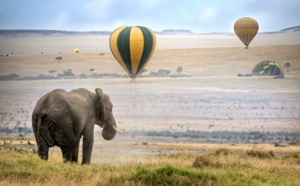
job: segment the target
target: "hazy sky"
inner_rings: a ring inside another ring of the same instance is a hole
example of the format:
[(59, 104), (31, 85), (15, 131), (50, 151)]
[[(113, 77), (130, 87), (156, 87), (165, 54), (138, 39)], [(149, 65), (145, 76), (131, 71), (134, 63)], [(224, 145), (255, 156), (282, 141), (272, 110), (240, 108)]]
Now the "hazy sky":
[(80, 31), (100, 31), (98, 30), (112, 31), (118, 27), (123, 26), (136, 26), (134, 25), (146, 26), (156, 31), (160, 31), (166, 29), (188, 29), (197, 33), (220, 32), (233, 32), (233, 25), (236, 20), (241, 17), (252, 17), (258, 21), (262, 32), (269, 31), (276, 31), (285, 28), (300, 25), (300, 0), (48, 0), (0, 0), (0, 29), (46, 29), (57, 30)]

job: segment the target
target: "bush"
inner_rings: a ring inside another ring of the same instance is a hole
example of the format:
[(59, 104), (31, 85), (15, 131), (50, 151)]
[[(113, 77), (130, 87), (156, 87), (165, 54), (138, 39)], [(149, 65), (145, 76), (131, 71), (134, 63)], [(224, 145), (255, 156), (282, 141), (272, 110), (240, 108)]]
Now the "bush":
[(246, 155), (252, 157), (254, 157), (262, 159), (271, 159), (272, 157), (267, 151), (257, 150), (248, 150), (247, 152), (246, 150)]
[(151, 77), (168, 77), (171, 72), (170, 71), (170, 70), (159, 69), (158, 72), (150, 71), (152, 72), (148, 75)]
[(201, 156), (197, 156), (193, 164), (193, 167), (203, 169), (201, 168), (209, 167), (214, 168), (218, 168), (222, 167), (222, 164), (213, 157), (214, 156), (208, 155), (199, 155)]
[(72, 71), (72, 69), (65, 69), (67, 70), (63, 70), (63, 76), (74, 76), (74, 75)]
[(12, 74), (0, 76), (0, 80), (15, 80), (19, 78), (20, 76), (14, 73), (15, 74)]
[(138, 185), (191, 185), (195, 185), (195, 183), (199, 184), (200, 185), (207, 185), (213, 181), (211, 180), (216, 180), (217, 178), (216, 177), (212, 175), (207, 173), (197, 172), (189, 169), (179, 168), (168, 165), (152, 170), (151, 170), (144, 168), (138, 168), (136, 172), (131, 177), (132, 180)]
[(232, 152), (225, 148), (221, 148), (215, 151), (215, 153), (216, 156), (222, 156), (220, 155), (226, 156), (230, 154), (232, 154)]
[(178, 151), (180, 152), (176, 152), (169, 155), (170, 158), (181, 159), (186, 159), (193, 158), (195, 155), (191, 153), (190, 153), (187, 151)]
[(82, 79), (87, 79), (88, 77), (86, 74), (82, 73), (82, 75), (81, 73), (79, 77)]

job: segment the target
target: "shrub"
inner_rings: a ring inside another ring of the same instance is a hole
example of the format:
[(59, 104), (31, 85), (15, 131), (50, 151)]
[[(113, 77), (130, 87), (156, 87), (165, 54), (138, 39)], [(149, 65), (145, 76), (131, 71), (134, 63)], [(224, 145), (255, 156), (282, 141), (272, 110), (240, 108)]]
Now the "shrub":
[(82, 79), (87, 79), (88, 77), (86, 74), (82, 73), (82, 75), (81, 73), (79, 77)]
[(180, 152), (176, 152), (169, 155), (170, 158), (182, 159), (186, 159), (194, 157), (195, 155), (190, 153), (187, 151), (178, 151)]
[(20, 76), (14, 73), (15, 74), (12, 74), (0, 76), (0, 80), (15, 80), (19, 78)]
[(262, 159), (271, 159), (272, 157), (267, 151), (257, 150), (251, 149), (253, 150), (250, 150), (246, 151), (246, 155), (252, 157), (254, 157)]
[(193, 170), (166, 165), (156, 169), (152, 170), (151, 170), (144, 168), (138, 168), (136, 172), (131, 176), (131, 180), (132, 180), (138, 185), (189, 185), (193, 185), (196, 183), (200, 185), (207, 185), (212, 182), (212, 181), (218, 179), (215, 176), (207, 173), (198, 172)]
[(215, 155), (218, 156), (222, 155), (226, 156), (230, 154), (232, 154), (232, 152), (225, 148), (221, 148), (215, 151)]
[(213, 156), (209, 155), (199, 155), (201, 156), (197, 156), (193, 164), (193, 167), (197, 168), (201, 168), (201, 169), (206, 167), (219, 168), (223, 166), (220, 162), (216, 160)]

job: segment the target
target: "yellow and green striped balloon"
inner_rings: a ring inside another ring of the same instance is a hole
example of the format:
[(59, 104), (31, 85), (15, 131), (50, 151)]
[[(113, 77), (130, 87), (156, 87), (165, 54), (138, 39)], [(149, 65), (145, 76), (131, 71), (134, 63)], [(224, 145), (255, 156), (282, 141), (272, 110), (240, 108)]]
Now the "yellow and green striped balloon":
[(154, 32), (150, 29), (146, 27), (139, 26), (135, 26), (131, 27), (124, 26), (116, 29), (111, 35), (109, 40), (110, 46), (111, 51), (116, 59), (132, 79), (134, 80), (141, 70), (146, 66), (154, 51), (156, 44), (156, 37)]

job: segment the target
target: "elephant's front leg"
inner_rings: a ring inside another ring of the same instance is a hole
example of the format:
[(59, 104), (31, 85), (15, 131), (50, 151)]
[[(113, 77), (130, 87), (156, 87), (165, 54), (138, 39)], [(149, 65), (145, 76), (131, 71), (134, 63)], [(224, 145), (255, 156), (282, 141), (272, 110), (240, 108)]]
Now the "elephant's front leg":
[(82, 164), (90, 164), (92, 152), (94, 139), (94, 125), (91, 126), (87, 128), (86, 129), (83, 134), (83, 140), (82, 159)]

